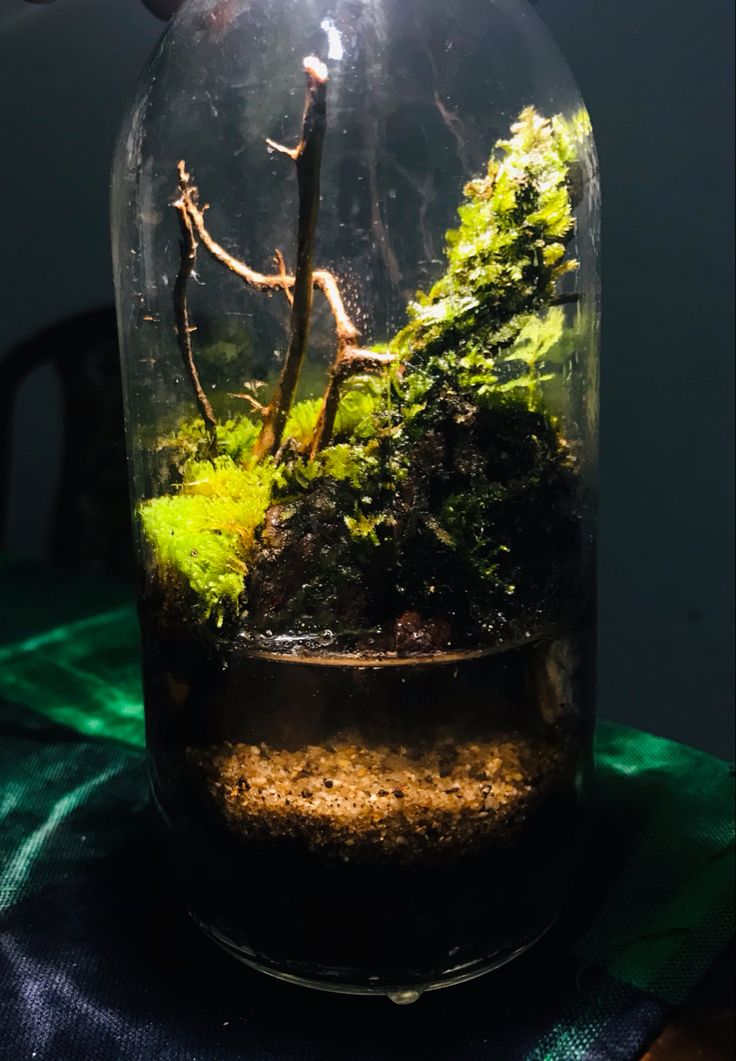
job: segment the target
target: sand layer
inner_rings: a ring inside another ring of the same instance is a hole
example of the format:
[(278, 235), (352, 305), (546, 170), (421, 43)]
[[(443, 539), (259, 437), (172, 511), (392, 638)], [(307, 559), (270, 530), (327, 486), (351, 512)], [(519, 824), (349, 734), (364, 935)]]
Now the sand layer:
[(461, 849), (510, 839), (545, 798), (573, 787), (574, 755), (570, 741), (551, 743), (518, 738), (470, 743), (449, 742), (420, 749), (363, 746), (355, 736), (348, 734), (326, 746), (307, 746), (296, 751), (238, 743), (187, 751), (189, 766), (206, 788), (208, 799), (229, 825), (245, 838), (291, 838), (313, 850), (322, 849), (345, 861), (383, 852), (409, 860)]

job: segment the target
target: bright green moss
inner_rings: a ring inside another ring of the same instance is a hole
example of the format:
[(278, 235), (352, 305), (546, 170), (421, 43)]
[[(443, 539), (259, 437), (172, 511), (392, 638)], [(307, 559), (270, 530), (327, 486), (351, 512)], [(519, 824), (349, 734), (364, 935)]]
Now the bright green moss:
[[(541, 409), (543, 399), (541, 384), (553, 378), (554, 374), (543, 370), (564, 335), (564, 313), (560, 307), (551, 307), (546, 314), (530, 315), (521, 321), (516, 339), (511, 347), (499, 360), (499, 375), (504, 374), (503, 382), (496, 376), (493, 386), (487, 389), (499, 394), (514, 392), (533, 410)], [(486, 393), (481, 386), (479, 393)], [(520, 367), (521, 372), (514, 371)]]
[(296, 459), (283, 469), (283, 486), (287, 492), (296, 488), (305, 488), (317, 480), (327, 478), (346, 482), (357, 489), (362, 487), (377, 468), (378, 463), (371, 444), (363, 445), (352, 443), (339, 443), (326, 448), (311, 459), (304, 457)]
[[(379, 405), (376, 380), (359, 379), (341, 395), (335, 420), (334, 437), (341, 438), (366, 439), (375, 435), (375, 414)], [(322, 404), (322, 398), (314, 398), (301, 400), (292, 407), (284, 429), (283, 439), (284, 445), (294, 442), (301, 449), (307, 449), (312, 440)], [(255, 435), (257, 438), (258, 426), (254, 424)]]
[(164, 496), (145, 503), (140, 510), (145, 536), (153, 551), (158, 569), (165, 580), (183, 580), (199, 599), (205, 617), (220, 609), (226, 600), (237, 607), (246, 571), (241, 537), (237, 529), (240, 517), (240, 504), (228, 498), (209, 498), (198, 496)]
[[(163, 439), (158, 446), (160, 450), (170, 452), (179, 468), (184, 468), (189, 461), (203, 460), (209, 456), (211, 443), (201, 418), (197, 417), (182, 421), (175, 432)], [(259, 425), (246, 416), (232, 419), (216, 424), (216, 441), (218, 454), (229, 458), (235, 462), (245, 462), (251, 457), (260, 429)]]
[(344, 392), (341, 396), (336, 416), (334, 433), (336, 438), (349, 438), (365, 440), (375, 437), (377, 428), (376, 420), (381, 410), (382, 398), (380, 381), (373, 379), (354, 381), (352, 387)]
[(292, 407), (284, 429), (283, 439), (285, 444), (290, 440), (294, 440), (299, 446), (304, 448), (308, 446), (313, 435), (321, 407), (321, 398), (307, 399), (297, 403)]
[(214, 613), (221, 620), (224, 601), (238, 609), (255, 532), (262, 522), (270, 501), (273, 487), (281, 473), (272, 462), (239, 468), (228, 456), (221, 456), (212, 464), (206, 461), (191, 461), (186, 465), (184, 482), (179, 494), (162, 496), (143, 503), (140, 510), (144, 535), (153, 551), (157, 566), (165, 578), (170, 577), (184, 582), (200, 600), (205, 617)]
[(385, 512), (372, 515), (367, 515), (356, 506), (356, 510), (353, 516), (345, 516), (344, 521), (352, 537), (356, 541), (368, 542), (377, 547), (380, 543), (378, 529), (388, 521)]
[(253, 462), (245, 466), (236, 464), (230, 457), (222, 455), (213, 462), (207, 461), (190, 461), (185, 468), (182, 490), (183, 494), (213, 497), (229, 497), (235, 500), (246, 502), (252, 500), (254, 514), (261, 511), (263, 504), (267, 503), (274, 480), (280, 474), (273, 461)]
[(476, 345), (497, 345), (509, 338), (498, 332), (516, 316), (536, 312), (550, 302), (559, 279), (578, 264), (565, 258), (566, 243), (574, 230), (569, 176), (576, 129), (559, 119), (544, 119), (531, 107), (525, 109), (512, 127), (512, 138), (499, 142), (484, 177), (469, 182), (465, 188), (465, 200), (458, 210), (460, 225), (447, 233), (447, 269), (426, 295), (420, 292), (409, 307), (409, 324), (392, 340), (391, 350), (422, 365), (428, 356), (469, 341)]

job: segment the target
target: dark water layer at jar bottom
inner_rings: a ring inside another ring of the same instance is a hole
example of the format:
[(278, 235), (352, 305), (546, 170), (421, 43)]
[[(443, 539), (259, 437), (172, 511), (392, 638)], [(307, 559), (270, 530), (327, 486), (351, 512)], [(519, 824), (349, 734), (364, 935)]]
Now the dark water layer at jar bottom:
[(541, 643), (478, 659), (389, 667), (335, 666), (253, 659), (235, 648), (211, 648), (180, 638), (149, 638), (145, 650), (148, 739), (155, 796), (168, 824), (187, 904), (197, 920), (247, 958), (272, 970), (337, 987), (376, 990), (441, 982), (504, 959), (535, 939), (554, 920), (566, 896), (574, 866), (579, 817), (579, 783), (587, 761), (587, 737), (574, 706), (576, 670), (558, 644)]

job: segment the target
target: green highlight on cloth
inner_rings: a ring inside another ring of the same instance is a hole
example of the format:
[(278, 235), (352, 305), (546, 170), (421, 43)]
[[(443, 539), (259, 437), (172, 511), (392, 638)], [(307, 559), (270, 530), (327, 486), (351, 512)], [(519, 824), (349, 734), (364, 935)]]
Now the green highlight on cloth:
[[(733, 769), (729, 764), (697, 750), (657, 736), (603, 723), (597, 731), (598, 795), (608, 816), (647, 815), (643, 822), (632, 821), (631, 845), (617, 879), (591, 927), (578, 943), (577, 952), (582, 958), (604, 964), (610, 975), (676, 1005), (683, 1001), (693, 984), (712, 962), (714, 949), (726, 944), (733, 930), (734, 832), (733, 809)], [(685, 963), (689, 968), (685, 978), (676, 973)]]
[(118, 772), (119, 766), (113, 765), (104, 770), (98, 775), (86, 779), (55, 802), (40, 825), (27, 836), (5, 863), (0, 871), (0, 914), (13, 905), (23, 885), (30, 876), (46, 841), (56, 830), (65, 817), (73, 813), (94, 789), (104, 784)]
[(621, 989), (619, 998), (607, 992), (596, 998), (582, 993), (577, 1004), (554, 1026), (534, 1050), (527, 1061), (580, 1061), (587, 1058), (617, 1009), (630, 1004), (622, 987), (634, 988), (675, 1007), (685, 1001), (734, 933), (734, 836), (733, 769), (730, 764), (692, 748), (631, 728), (600, 722), (596, 738), (596, 799), (598, 814), (593, 828), (605, 830), (612, 822), (618, 823), (628, 842), (624, 859), (617, 862), (603, 901), (589, 927), (572, 948), (584, 971), (586, 965), (601, 967)]
[(67, 726), (86, 736), (101, 737), (140, 747), (144, 744), (143, 713), (140, 668), (140, 635), (135, 608), (125, 606), (57, 627), (16, 643), (0, 647), (0, 697), (28, 707), (54, 721)]

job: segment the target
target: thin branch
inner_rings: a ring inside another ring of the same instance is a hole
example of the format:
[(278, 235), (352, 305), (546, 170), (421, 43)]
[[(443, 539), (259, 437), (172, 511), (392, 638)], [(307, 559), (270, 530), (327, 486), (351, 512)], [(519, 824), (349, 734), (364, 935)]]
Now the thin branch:
[(266, 138), (266, 144), (273, 150), (286, 155), (294, 161), (298, 159), (302, 147), (301, 143), (294, 148), (289, 148), (276, 142), (269, 138)]
[(293, 295), (290, 287), (287, 283), (288, 277), (284, 257), (281, 251), (278, 248), (275, 253), (275, 258), (281, 279), (284, 285), (284, 292), (290, 305), (293, 305)]
[(246, 264), (236, 258), (212, 238), (205, 224), (204, 216), (207, 206), (200, 208), (198, 204), (199, 196), (198, 188), (190, 183), (190, 178), (184, 161), (180, 161), (178, 167), (180, 179), (181, 203), (188, 215), (197, 238), (214, 259), (224, 265), (247, 284), (257, 289), (265, 291), (282, 290), (294, 284), (294, 278), (279, 274), (273, 275), (264, 274), (252, 269)]
[(181, 199), (178, 207), (185, 212), (192, 232), (211, 256), (250, 286), (263, 291), (283, 290), (292, 307), (289, 345), (284, 365), (270, 402), (265, 406), (248, 394), (232, 394), (248, 403), (264, 419), (255, 454), (277, 453), (305, 354), (308, 336), (312, 288), (319, 288), (326, 300), (333, 317), (337, 341), (337, 350), (310, 447), (311, 457), (328, 445), (332, 437), (342, 383), (349, 375), (377, 370), (393, 361), (393, 355), (360, 349), (357, 345), (359, 331), (347, 312), (335, 276), (326, 269), (312, 269), (312, 251), (319, 201), (319, 172), (324, 131), (327, 71), (317, 59), (307, 59), (304, 64), (307, 77), (307, 94), (300, 142), (293, 150), (268, 140), (272, 148), (288, 155), (296, 162), (300, 202), (297, 247), (297, 267), (295, 277), (287, 273), (283, 255), (279, 249), (274, 254), (278, 272), (274, 274), (260, 273), (233, 256), (212, 237), (204, 220), (207, 206), (199, 207), (199, 190), (192, 184), (184, 162), (179, 163)]
[[(277, 251), (276, 256), (279, 272), (275, 274), (260, 273), (232, 255), (213, 238), (206, 225), (204, 215), (206, 207), (200, 208), (198, 204), (199, 195), (197, 187), (190, 183), (184, 162), (179, 162), (179, 172), (184, 174), (185, 184), (182, 194), (182, 202), (189, 215), (196, 235), (202, 245), (214, 259), (225, 266), (248, 285), (260, 291), (274, 291), (283, 290), (291, 301), (295, 277), (286, 272), (281, 252)], [(324, 269), (315, 269), (312, 274), (312, 284), (321, 291), (326, 299), (334, 319), (338, 342), (355, 342), (359, 333), (347, 312), (339, 290), (338, 282), (332, 273)]]
[(268, 411), (268, 407), (259, 402), (250, 393), (228, 392), (229, 397), (246, 401), (256, 413), (264, 417)]
[(338, 354), (331, 368), (329, 379), (313, 434), (310, 449), (310, 459), (327, 446), (332, 438), (343, 382), (347, 377), (360, 373), (378, 371), (395, 361), (393, 354), (382, 353), (345, 346)]
[(313, 291), (313, 245), (319, 208), (321, 159), (326, 127), (326, 104), (327, 70), (323, 63), (312, 56), (304, 60), (307, 88), (300, 143), (292, 155), (296, 164), (299, 199), (296, 263), (289, 341), (285, 358), (254, 452), (257, 457), (274, 453), (278, 450), (305, 356), (309, 334)]
[(328, 303), (334, 319), (338, 343), (347, 343), (356, 341), (360, 332), (348, 315), (343, 302), (336, 279), (333, 274), (326, 270), (320, 269), (313, 272), (313, 282), (322, 292)]
[(346, 351), (339, 365), (337, 375), (341, 378), (360, 372), (374, 371), (392, 364), (395, 360), (394, 354), (354, 348)]
[[(182, 198), (173, 204), (179, 215), (181, 234), (180, 248), (181, 262), (174, 288), (174, 303), (177, 338), (185, 369), (189, 378), (213, 448), (215, 444), (217, 422), (211, 405), (203, 389), (195, 363), (191, 335), (197, 329), (191, 325), (187, 295), (187, 287), (195, 267), (197, 252), (197, 241), (190, 217)], [(180, 169), (183, 182), (189, 178), (185, 170)]]
[(583, 296), (579, 293), (574, 292), (570, 293), (565, 293), (556, 295), (551, 298), (549, 302), (549, 306), (557, 306), (569, 304), (576, 304), (582, 301)]

